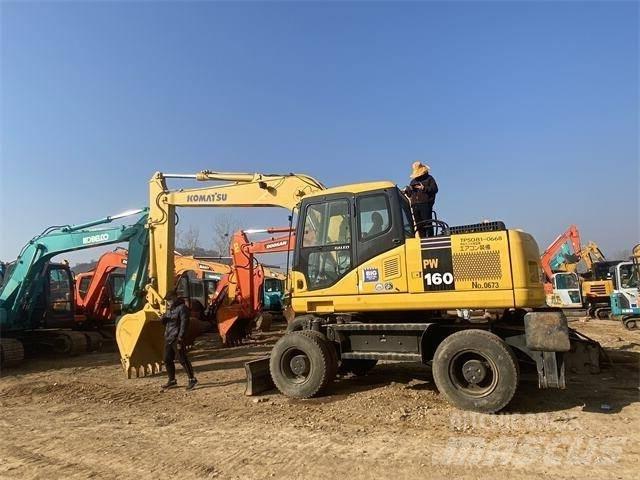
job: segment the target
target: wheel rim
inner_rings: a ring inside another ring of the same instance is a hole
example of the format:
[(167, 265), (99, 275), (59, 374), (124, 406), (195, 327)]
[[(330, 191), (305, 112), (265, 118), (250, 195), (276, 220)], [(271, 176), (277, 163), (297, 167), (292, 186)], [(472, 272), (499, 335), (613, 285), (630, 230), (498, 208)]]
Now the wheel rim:
[(297, 348), (290, 348), (283, 353), (280, 359), (280, 369), (286, 379), (292, 383), (299, 384), (303, 383), (308, 379), (311, 372), (311, 362), (307, 354), (303, 351)]
[(449, 378), (454, 387), (462, 393), (468, 396), (476, 398), (485, 397), (491, 394), (495, 389), (499, 380), (499, 373), (496, 365), (491, 358), (476, 350), (464, 350), (455, 354), (449, 363)]

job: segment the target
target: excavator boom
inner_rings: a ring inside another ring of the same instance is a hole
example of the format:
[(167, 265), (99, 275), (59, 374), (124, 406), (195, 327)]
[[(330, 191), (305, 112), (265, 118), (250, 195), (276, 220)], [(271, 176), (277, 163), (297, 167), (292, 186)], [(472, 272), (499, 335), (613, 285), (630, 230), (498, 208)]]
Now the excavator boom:
[[(149, 182), (149, 277), (151, 281), (146, 288), (146, 301), (143, 309), (137, 313), (123, 316), (118, 323), (116, 336), (124, 370), (129, 377), (134, 371), (136, 375), (157, 371), (161, 365), (163, 341), (160, 317), (166, 310), (165, 296), (174, 286), (175, 217), (177, 207), (281, 207), (291, 211), (295, 209), (303, 197), (325, 189), (324, 185), (310, 176), (291, 173), (283, 174), (239, 173), (205, 171), (194, 174), (171, 174), (155, 173)], [(225, 182), (201, 188), (183, 188), (171, 190), (167, 185), (167, 179), (193, 180), (200, 182)]]
[[(25, 312), (24, 308), (30, 309), (27, 299), (36, 297), (43, 283), (39, 278), (44, 267), (54, 256), (68, 252), (129, 241), (146, 244), (146, 209), (137, 209), (78, 225), (50, 227), (41, 234), (35, 237), (24, 247), (0, 290), (0, 328), (5, 331), (13, 331), (34, 328), (37, 318), (31, 318), (31, 312)], [(112, 228), (92, 229), (91, 227), (110, 223), (114, 220), (140, 214), (142, 215), (134, 225), (124, 225)], [(133, 284), (143, 279), (132, 274), (134, 269), (127, 268), (127, 278)], [(134, 297), (124, 299), (134, 304)], [(130, 291), (135, 292), (136, 287), (132, 285)]]

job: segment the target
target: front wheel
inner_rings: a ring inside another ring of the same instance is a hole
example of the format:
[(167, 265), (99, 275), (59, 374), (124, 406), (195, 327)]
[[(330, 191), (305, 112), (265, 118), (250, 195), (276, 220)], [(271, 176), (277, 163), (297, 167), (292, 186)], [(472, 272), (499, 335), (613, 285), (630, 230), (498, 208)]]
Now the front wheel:
[(502, 339), (487, 331), (475, 329), (469, 329), (452, 334), (443, 340), (438, 347), (433, 358), (433, 374), (435, 383), (439, 390), (452, 404), (461, 409), (485, 413), (494, 413), (505, 407), (513, 397), (518, 386), (519, 372), (516, 357), (510, 348)]
[(280, 338), (273, 348), (270, 357), (270, 372), (274, 383), (280, 392), (287, 396), (297, 398), (309, 398), (318, 394), (335, 377), (335, 368), (333, 360), (321, 338), (301, 332), (292, 332)]

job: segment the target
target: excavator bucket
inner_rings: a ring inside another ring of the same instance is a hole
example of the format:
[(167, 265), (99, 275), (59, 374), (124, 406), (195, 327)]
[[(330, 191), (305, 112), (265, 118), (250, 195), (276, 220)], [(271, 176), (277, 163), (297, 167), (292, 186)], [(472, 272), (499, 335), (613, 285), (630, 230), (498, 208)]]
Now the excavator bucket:
[(225, 346), (232, 346), (238, 344), (248, 335), (248, 331), (250, 327), (250, 321), (244, 317), (241, 306), (237, 304), (220, 306), (216, 313), (216, 317), (219, 333)]
[(157, 314), (152, 311), (143, 310), (135, 313), (125, 315), (117, 322), (116, 333), (116, 338), (123, 368), (128, 378), (132, 378), (132, 374), (137, 377), (155, 374), (160, 372), (162, 367), (164, 338), (163, 333), (163, 326)]

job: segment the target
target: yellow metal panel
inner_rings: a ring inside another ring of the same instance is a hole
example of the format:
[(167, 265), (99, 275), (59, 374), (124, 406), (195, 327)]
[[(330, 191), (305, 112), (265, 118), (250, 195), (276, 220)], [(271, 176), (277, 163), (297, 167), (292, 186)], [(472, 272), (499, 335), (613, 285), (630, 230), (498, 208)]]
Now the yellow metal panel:
[[(435, 260), (443, 257), (431, 256), (435, 240), (407, 239), (405, 245), (389, 251), (364, 263), (331, 288), (315, 291), (296, 291), (292, 303), (297, 312), (313, 311), (319, 313), (342, 312), (433, 310), (460, 308), (474, 308), (497, 309), (516, 307), (536, 307), (544, 304), (544, 293), (540, 275), (538, 246), (530, 235), (517, 231), (500, 231), (469, 234), (452, 235), (450, 241), (451, 267), (454, 281), (448, 289), (425, 291), (425, 275), (432, 272), (436, 265)], [(445, 246), (438, 249), (448, 254), (448, 236), (441, 240)], [(400, 269), (397, 273), (393, 264), (400, 259)], [(354, 281), (357, 281), (359, 294), (353, 291)], [(387, 283), (391, 285), (390, 289), (384, 288)], [(427, 246), (423, 255), (423, 245)]]
[(475, 290), (491, 290), (512, 289), (512, 282), (507, 233), (506, 231), (476, 233), (456, 235), (451, 236), (453, 268), (456, 291)]
[(401, 245), (366, 262), (358, 267), (358, 291), (362, 294), (377, 294), (377, 295), (394, 293), (407, 292), (407, 283), (405, 253), (405, 246)]
[(339, 193), (347, 193), (354, 194), (389, 188), (396, 188), (396, 186), (393, 182), (387, 181), (379, 181), (377, 182), (370, 182), (346, 185), (325, 189), (327, 190), (317, 191), (308, 195), (307, 198), (310, 198), (320, 196), (324, 196)]

